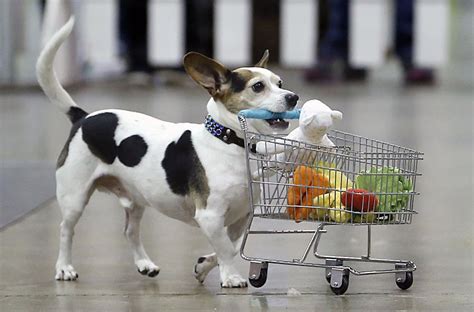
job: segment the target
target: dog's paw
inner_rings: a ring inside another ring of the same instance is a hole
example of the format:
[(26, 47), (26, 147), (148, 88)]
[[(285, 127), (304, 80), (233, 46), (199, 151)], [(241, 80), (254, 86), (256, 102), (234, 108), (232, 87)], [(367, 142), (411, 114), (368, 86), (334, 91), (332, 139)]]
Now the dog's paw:
[(197, 262), (194, 267), (194, 271), (193, 274), (196, 279), (201, 283), (203, 283), (208, 274), (213, 268), (217, 266), (217, 257), (214, 255), (208, 255), (210, 256), (205, 256), (198, 258)]
[(55, 279), (59, 281), (72, 281), (76, 280), (79, 276), (72, 265), (60, 265), (56, 267), (56, 272)]
[(221, 283), (221, 287), (224, 288), (244, 288), (248, 287), (247, 281), (244, 279), (239, 275), (232, 275), (228, 277)]
[(160, 271), (159, 267), (149, 260), (146, 259), (142, 259), (135, 262), (139, 273), (143, 275), (146, 275), (150, 277), (154, 277), (158, 275)]

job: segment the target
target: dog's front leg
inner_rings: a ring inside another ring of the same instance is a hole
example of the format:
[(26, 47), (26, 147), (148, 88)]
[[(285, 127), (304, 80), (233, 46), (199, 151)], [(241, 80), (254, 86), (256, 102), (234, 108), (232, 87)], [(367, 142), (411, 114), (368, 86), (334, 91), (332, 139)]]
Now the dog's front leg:
[[(240, 248), (242, 243), (243, 237), (244, 232), (247, 226), (248, 220), (251, 214), (247, 214), (236, 222), (228, 226), (227, 227), (227, 233), (234, 246), (236, 253), (240, 252)], [(217, 266), (217, 257), (215, 252), (211, 254), (202, 256), (198, 260), (194, 267), (194, 276), (199, 282), (203, 283), (208, 274), (213, 268)]]
[(213, 247), (216, 253), (217, 259), (219, 266), (221, 282), (221, 286), (227, 288), (234, 287), (238, 288), (247, 287), (247, 282), (237, 271), (234, 264), (234, 259), (237, 254), (237, 251), (231, 239), (229, 238), (226, 227), (224, 225), (224, 215), (217, 214), (215, 210), (208, 206), (205, 208), (200, 208), (196, 210), (195, 218), (197, 222)]

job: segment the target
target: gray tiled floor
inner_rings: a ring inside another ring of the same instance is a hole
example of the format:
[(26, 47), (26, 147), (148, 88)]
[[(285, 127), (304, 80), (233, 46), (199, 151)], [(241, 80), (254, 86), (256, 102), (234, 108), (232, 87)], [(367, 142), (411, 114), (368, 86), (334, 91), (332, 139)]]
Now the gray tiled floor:
[[(0, 230), (0, 311), (315, 311), (342, 310), (405, 311), (409, 310), (438, 311), (470, 311), (474, 309), (473, 292), (473, 173), (473, 69), (472, 32), (455, 31), (452, 40), (457, 45), (464, 42), (463, 49), (452, 49), (452, 56), (456, 61), (442, 71), (442, 83), (436, 88), (404, 88), (399, 82), (395, 63), (375, 72), (367, 84), (313, 86), (302, 83), (299, 72), (276, 70), (284, 77), (286, 86), (296, 91), (303, 100), (318, 98), (345, 113), (339, 129), (417, 149), (426, 153), (419, 170), (423, 173), (416, 186), (422, 195), (416, 200), (415, 209), (419, 211), (411, 225), (374, 227), (374, 256), (414, 259), (418, 266), (413, 287), (405, 293), (396, 287), (392, 275), (351, 277), (349, 289), (345, 296), (337, 297), (330, 292), (321, 270), (270, 265), (268, 283), (262, 289), (220, 289), (217, 271), (212, 271), (204, 285), (199, 285), (190, 274), (196, 258), (210, 251), (210, 246), (200, 231), (165, 217), (152, 210), (147, 211), (143, 221), (142, 237), (150, 255), (161, 267), (160, 275), (154, 279), (145, 278), (137, 273), (122, 231), (123, 215), (114, 198), (103, 194), (95, 194), (77, 227), (73, 256), (81, 278), (75, 283), (55, 282), (53, 278), (58, 241), (59, 209), (53, 198), (22, 219)], [(18, 215), (38, 205), (52, 193), (55, 160), (70, 130), (67, 120), (37, 91), (0, 90), (0, 134), (1, 184), (0, 219), (4, 218), (7, 210)], [(112, 107), (141, 111), (165, 120), (201, 122), (205, 114), (206, 93), (189, 85), (159, 85), (152, 88), (133, 88), (121, 82), (104, 84), (92, 84), (73, 91), (73, 97), (88, 111)], [(358, 255), (364, 252), (365, 234), (361, 229), (339, 226), (331, 228), (322, 246), (323, 251)], [(305, 242), (300, 238), (280, 238), (277, 244), (273, 237), (253, 239), (249, 247), (249, 254), (271, 257), (284, 256), (292, 258), (300, 255)], [(302, 296), (287, 296), (288, 288), (298, 289)], [(239, 270), (246, 275), (249, 264), (241, 260)], [(472, 15), (462, 23), (472, 23)]]

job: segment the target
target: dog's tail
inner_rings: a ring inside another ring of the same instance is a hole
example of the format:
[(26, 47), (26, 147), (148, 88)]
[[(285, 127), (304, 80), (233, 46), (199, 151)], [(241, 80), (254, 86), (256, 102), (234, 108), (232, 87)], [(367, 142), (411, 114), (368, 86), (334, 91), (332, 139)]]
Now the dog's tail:
[(59, 48), (68, 37), (72, 31), (74, 24), (74, 17), (71, 16), (67, 23), (59, 30), (49, 40), (42, 51), (36, 63), (36, 73), (39, 84), (44, 92), (53, 103), (58, 106), (60, 110), (68, 116), (72, 123), (74, 123), (86, 116), (87, 114), (83, 109), (79, 108), (71, 97), (61, 85), (56, 76), (53, 66), (54, 59)]

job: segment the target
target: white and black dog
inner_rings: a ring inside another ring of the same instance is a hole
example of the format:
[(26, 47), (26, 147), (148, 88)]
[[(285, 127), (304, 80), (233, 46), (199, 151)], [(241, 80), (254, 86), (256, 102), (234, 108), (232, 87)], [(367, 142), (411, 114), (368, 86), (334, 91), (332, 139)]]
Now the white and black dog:
[[(199, 258), (194, 268), (195, 277), (202, 283), (212, 267), (219, 266), (222, 287), (247, 287), (247, 282), (234, 268), (234, 259), (240, 248), (241, 240), (249, 215), (247, 202), (248, 190), (243, 142), (237, 114), (241, 109), (260, 108), (275, 112), (281, 112), (294, 108), (299, 96), (282, 88), (280, 77), (265, 68), (268, 58), (268, 50), (255, 67), (241, 68), (231, 71), (216, 61), (197, 53), (187, 53), (184, 58), (184, 66), (189, 76), (208, 91), (212, 97), (207, 104), (209, 116), (204, 124), (170, 123), (139, 113), (112, 109), (98, 111), (90, 114), (79, 108), (57, 80), (53, 68), (53, 62), (58, 49), (72, 31), (74, 21), (72, 17), (49, 41), (39, 57), (36, 69), (39, 83), (46, 94), (69, 118), (73, 125), (68, 139), (58, 159), (56, 175), (57, 185), (56, 195), (63, 217), (60, 229), (60, 242), (55, 279), (60, 280), (76, 280), (78, 275), (72, 264), (71, 251), (74, 228), (95, 189), (111, 192), (117, 196), (126, 213), (125, 234), (130, 244), (139, 273), (153, 277), (161, 270), (149, 258), (140, 240), (139, 228), (144, 208), (153, 207), (168, 216), (201, 228), (216, 252)], [(262, 133), (270, 133), (286, 129), (289, 122), (279, 120), (254, 120), (249, 125), (250, 129)]]

